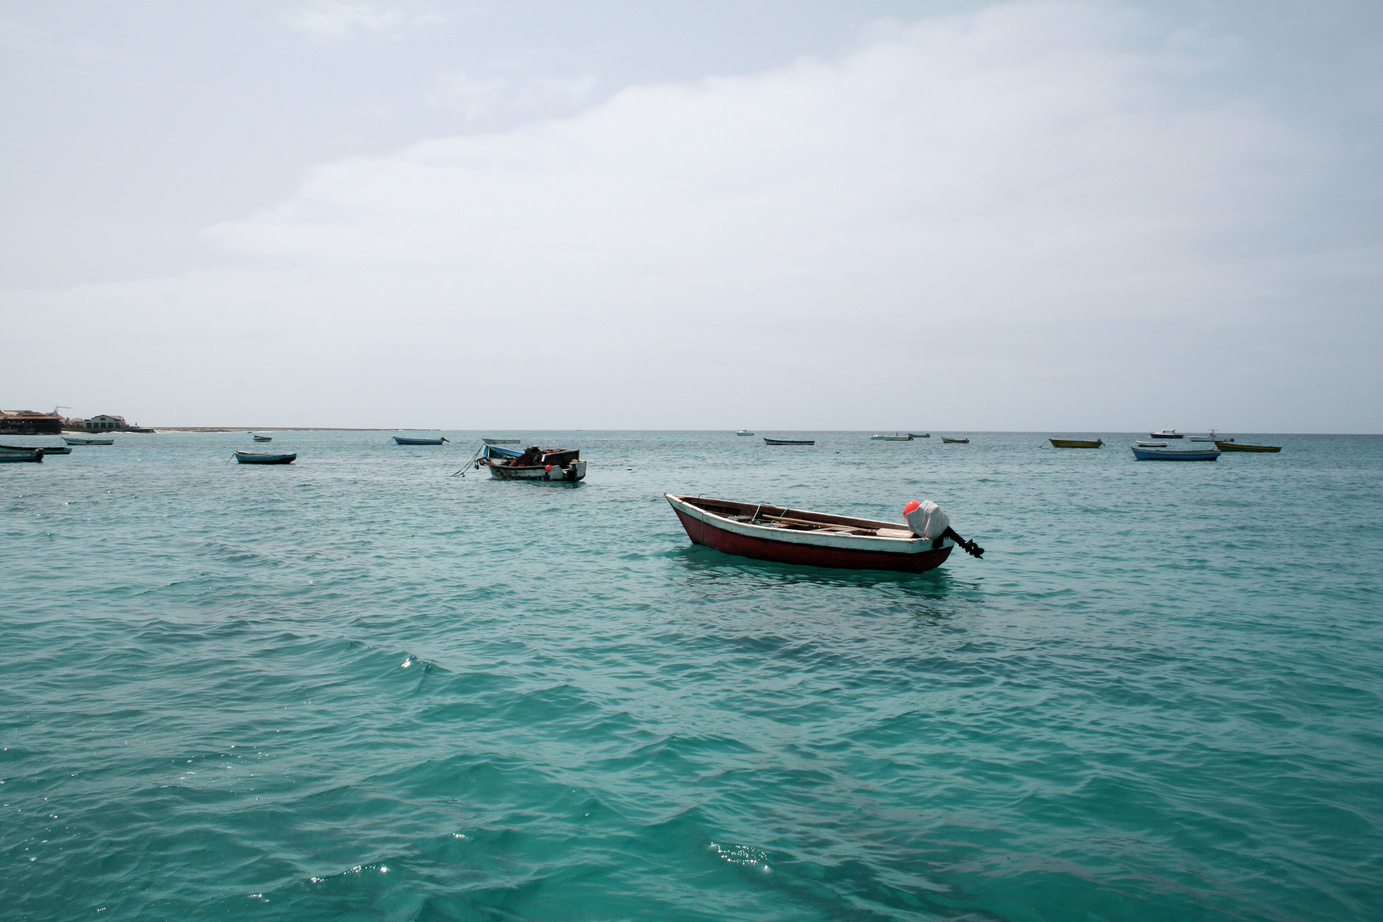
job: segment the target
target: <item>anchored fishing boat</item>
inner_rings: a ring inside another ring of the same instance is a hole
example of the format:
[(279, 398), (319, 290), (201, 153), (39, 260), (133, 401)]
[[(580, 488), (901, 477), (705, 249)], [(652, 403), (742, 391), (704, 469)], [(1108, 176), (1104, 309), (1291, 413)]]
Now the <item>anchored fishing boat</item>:
[(870, 435), (870, 440), (895, 441), (911, 441), (914, 437), (908, 433), (896, 433), (891, 435), (881, 434)]
[(1170, 428), (1164, 428), (1164, 429), (1151, 433), (1150, 437), (1154, 439), (1182, 439), (1183, 435)]
[(297, 457), (296, 453), (285, 454), (243, 451), (237, 449), (234, 454), (237, 461), (242, 464), (278, 465), (293, 463)]
[(764, 437), (764, 441), (766, 445), (775, 446), (811, 446), (815, 444), (815, 440), (802, 440), (780, 439), (775, 439)]
[(70, 445), (54, 446), (22, 446), (0, 445), (0, 450), (19, 453), (39, 451), (46, 455), (68, 455), (72, 453), (72, 449)]
[(106, 446), (114, 444), (114, 438), (108, 438), (104, 439), (96, 438), (68, 437), (64, 435), (63, 440), (67, 445), (78, 446)]
[(919, 433), (909, 432), (908, 434), (915, 439), (923, 439), (930, 438), (930, 433)]
[(1056, 448), (1100, 448), (1103, 444), (1101, 439), (1093, 440), (1081, 440), (1049, 438), (1051, 445)]
[(1253, 445), (1228, 441), (1215, 441), (1216, 447), (1222, 451), (1233, 452), (1246, 452), (1277, 453), (1281, 451), (1281, 446), (1271, 446)]
[(978, 559), (984, 549), (951, 530), (948, 518), (936, 503), (909, 502), (904, 510), (905, 523), (868, 520), (762, 504), (669, 494), (664, 494), (693, 543), (734, 555), (783, 563), (833, 568), (923, 572), (942, 565), (956, 545)]
[(395, 436), (393, 439), (397, 445), (440, 445), (449, 441), (445, 437), (431, 438), (412, 438)]
[(969, 444), (969, 438), (948, 438), (943, 436), (941, 441), (945, 444)]
[(579, 450), (543, 449), (535, 445), (522, 452), (486, 444), (474, 460), (475, 468), (487, 467), (494, 479), (573, 483), (584, 479), (588, 463), (579, 458)]
[(735, 431), (735, 436), (751, 436), (755, 433), (744, 429)]
[(7, 448), (0, 445), (0, 463), (9, 462), (42, 462), (45, 453), (44, 449)]
[(270, 442), (273, 440), (271, 436), (264, 435), (256, 433), (252, 433), (252, 437), (255, 442)]
[(520, 440), (517, 438), (482, 438), (483, 442), (488, 445), (504, 445), (519, 444)]
[(1132, 447), (1136, 460), (1196, 461), (1215, 461), (1219, 456), (1221, 452), (1217, 450), (1169, 450)]

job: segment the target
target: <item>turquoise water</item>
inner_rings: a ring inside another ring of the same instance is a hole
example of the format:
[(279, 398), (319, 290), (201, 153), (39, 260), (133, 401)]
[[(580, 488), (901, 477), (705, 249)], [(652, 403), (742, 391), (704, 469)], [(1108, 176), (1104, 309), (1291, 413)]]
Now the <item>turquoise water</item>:
[[(271, 448), (301, 452), (292, 467), (235, 466), (230, 450), (253, 447), (246, 433), (133, 435), (36, 464), (0, 464), (0, 688), (0, 917), (7, 919), (505, 920), (1368, 919), (1383, 917), (1383, 438), (1271, 436), (1281, 455), (1230, 455), (1200, 465), (1133, 461), (1126, 433), (1099, 451), (1051, 450), (1042, 435), (973, 433), (971, 445), (868, 442), (865, 433), (819, 433), (815, 448), (774, 448), (725, 432), (527, 433), (525, 440), (580, 447), (591, 471), (581, 486), (502, 483), (459, 470), (479, 440), (460, 432), (446, 448), (395, 448), (385, 433), (278, 433)], [(795, 569), (691, 547), (661, 492), (697, 493), (897, 520), (907, 499), (935, 499), (988, 552), (918, 576)]]

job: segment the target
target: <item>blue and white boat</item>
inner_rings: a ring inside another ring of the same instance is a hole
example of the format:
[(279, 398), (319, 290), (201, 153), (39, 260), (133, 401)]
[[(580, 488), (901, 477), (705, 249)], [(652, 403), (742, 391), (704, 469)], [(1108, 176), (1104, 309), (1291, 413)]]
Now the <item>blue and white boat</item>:
[(1132, 447), (1136, 460), (1198, 461), (1215, 461), (1221, 453), (1219, 450), (1179, 450)]

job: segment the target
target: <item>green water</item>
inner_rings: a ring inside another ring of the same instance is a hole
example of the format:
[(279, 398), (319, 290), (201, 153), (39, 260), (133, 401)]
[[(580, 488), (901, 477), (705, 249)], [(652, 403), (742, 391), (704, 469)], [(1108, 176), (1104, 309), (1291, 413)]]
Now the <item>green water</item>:
[[(971, 434), (971, 444), (868, 442), (867, 433), (817, 433), (814, 448), (774, 448), (725, 432), (522, 433), (526, 441), (581, 448), (590, 474), (578, 487), (498, 482), (461, 470), (480, 434), (450, 432), (447, 447), (396, 448), (385, 433), (277, 433), (272, 448), (300, 453), (288, 468), (230, 464), (231, 448), (254, 448), (247, 433), (134, 435), (35, 464), (0, 465), (0, 917), (11, 919), (787, 920), (1368, 919), (1383, 917), (1383, 604), (1383, 438), (1265, 436), (1284, 451), (1188, 465), (1133, 461), (1130, 435), (1106, 434), (1100, 451), (1051, 450), (1042, 434)], [(742, 560), (690, 545), (661, 493), (683, 492), (897, 520), (907, 499), (935, 499), (988, 553), (915, 576), (800, 569)]]

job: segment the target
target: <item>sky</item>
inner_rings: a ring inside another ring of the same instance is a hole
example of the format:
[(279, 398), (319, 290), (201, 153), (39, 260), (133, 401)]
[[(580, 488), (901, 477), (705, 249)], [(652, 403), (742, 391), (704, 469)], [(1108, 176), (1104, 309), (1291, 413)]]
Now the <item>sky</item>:
[(316, 426), (481, 429), (1051, 430), (1383, 433), (1383, 5), (1355, 2), (963, 2), (959, 0), (608, 2), (298, 0), (210, 4), (152, 0), (0, 2), (0, 330), (6, 342), (0, 407), (119, 414), (147, 426)]

